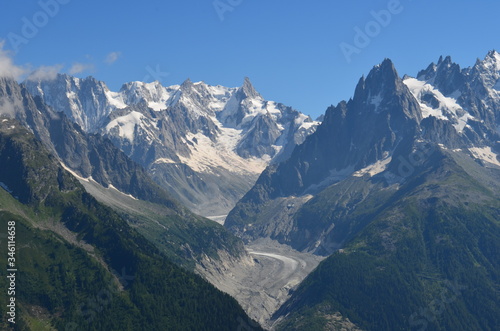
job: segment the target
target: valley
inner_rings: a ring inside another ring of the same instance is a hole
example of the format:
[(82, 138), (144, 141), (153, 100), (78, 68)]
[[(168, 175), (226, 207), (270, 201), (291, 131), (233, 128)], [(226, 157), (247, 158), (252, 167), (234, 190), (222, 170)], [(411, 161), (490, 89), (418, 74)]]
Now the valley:
[[(196, 260), (195, 271), (219, 289), (235, 298), (251, 318), (268, 328), (272, 328), (271, 316), (290, 297), (291, 293), (316, 267), (325, 258), (311, 253), (303, 253), (268, 238), (262, 238), (244, 245), (245, 253), (238, 259), (219, 251), (220, 260), (199, 256), (191, 256)], [(130, 224), (140, 231), (148, 238), (154, 242), (161, 242), (158, 238), (161, 233), (176, 231), (174, 223), (167, 221), (160, 215), (170, 212), (160, 206), (138, 200), (113, 188), (104, 188), (93, 180), (77, 177), (80, 182), (97, 200), (123, 214), (130, 220), (136, 220)], [(164, 250), (173, 260), (188, 267), (194, 265), (186, 260), (180, 260), (177, 256), (182, 256), (183, 252), (170, 245), (166, 246), (159, 244), (159, 248)], [(215, 223), (223, 225), (227, 214), (208, 218)], [(177, 252), (176, 256), (171, 254), (172, 251)]]
[[(227, 214), (241, 197), (249, 190), (263, 170), (270, 164), (282, 161), (290, 155), (295, 146), (303, 142), (306, 137), (314, 132), (319, 123), (289, 106), (266, 99), (256, 91), (249, 78), (245, 78), (241, 87), (227, 87), (186, 80), (180, 85), (164, 86), (158, 82), (146, 83), (137, 81), (124, 84), (118, 92), (110, 91), (106, 84), (91, 77), (82, 79), (58, 73), (53, 79), (42, 79), (32, 76), (28, 77), (23, 84), (34, 97), (39, 97), (56, 112), (60, 112), (87, 134), (97, 134), (110, 141), (133, 161), (144, 168), (155, 182), (163, 187), (173, 197), (194, 212), (204, 216)], [(89, 176), (81, 166), (68, 162), (69, 167), (83, 177)], [(72, 159), (75, 152), (64, 147), (68, 158)]]
[[(159, 83), (130, 82), (114, 93), (105, 84), (91, 77), (77, 78), (62, 73), (49, 77), (30, 76), (22, 83), (0, 76), (0, 111), (4, 110), (0, 124), (0, 219), (19, 222), (23, 235), (37, 244), (30, 250), (34, 263), (25, 265), (30, 274), (19, 282), (28, 284), (39, 277), (46, 279), (42, 290), (50, 292), (50, 299), (28, 285), (20, 302), (28, 308), (21, 320), (31, 322), (32, 301), (46, 310), (47, 320), (60, 330), (62, 323), (82, 320), (77, 308), (82, 297), (99, 293), (93, 283), (103, 284), (111, 280), (115, 305), (107, 308), (113, 319), (100, 315), (98, 321), (109, 328), (135, 329), (140, 323), (158, 329), (162, 327), (197, 329), (206, 321), (208, 330), (221, 329), (318, 330), (370, 330), (411, 329), (419, 323), (437, 330), (473, 329), (496, 330), (499, 324), (500, 245), (500, 53), (492, 50), (472, 67), (462, 68), (443, 56), (413, 77), (400, 75), (390, 58), (381, 62), (360, 78), (350, 99), (328, 107), (320, 123), (286, 105), (264, 99), (246, 77), (242, 86), (231, 88), (186, 80), (180, 85), (163, 86)], [(454, 283), (461, 292), (432, 318), (422, 312)], [(136, 282), (123, 282), (116, 272), (128, 264)], [(124, 319), (129, 307), (137, 315), (146, 314), (146, 320)], [(50, 276), (59, 282), (53, 289), (48, 287)]]
[(324, 258), (310, 253), (301, 253), (287, 246), (270, 239), (259, 239), (244, 246), (252, 259), (250, 263), (232, 265), (222, 272), (212, 269), (201, 271), (205, 278), (217, 287), (237, 299), (249, 316), (257, 321), (263, 326), (269, 328), (273, 326), (270, 320), (274, 312), (289, 298), (291, 293), (302, 281)]

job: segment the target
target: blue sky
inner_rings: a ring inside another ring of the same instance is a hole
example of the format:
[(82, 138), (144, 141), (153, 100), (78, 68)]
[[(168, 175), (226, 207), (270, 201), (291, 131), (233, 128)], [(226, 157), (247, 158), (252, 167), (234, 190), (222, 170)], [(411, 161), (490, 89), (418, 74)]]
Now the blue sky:
[(150, 0), (136, 1), (52, 0), (30, 1), (4, 1), (0, 2), (0, 39), (4, 39), (4, 50), (12, 51), (15, 63), (34, 69), (40, 66), (46, 66), (80, 77), (91, 75), (106, 82), (112, 90), (118, 90), (123, 83), (136, 80), (159, 80), (165, 85), (181, 84), (186, 78), (215, 85), (240, 86), (245, 76), (249, 77), (258, 91), (267, 99), (282, 102), (314, 117), (323, 113), (329, 105), (351, 97), (358, 79), (386, 57), (393, 60), (400, 74), (414, 75), (442, 55), (449, 55), (463, 67), (470, 66), (492, 49), (500, 50), (499, 23), (500, 3), (495, 1), (359, 0), (312, 0), (308, 1), (282, 0), (194, 0), (172, 1)]

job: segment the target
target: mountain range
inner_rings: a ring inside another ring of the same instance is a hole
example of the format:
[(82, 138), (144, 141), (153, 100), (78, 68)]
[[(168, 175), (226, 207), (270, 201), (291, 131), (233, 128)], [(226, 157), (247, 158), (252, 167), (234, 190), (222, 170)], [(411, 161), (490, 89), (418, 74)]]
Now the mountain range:
[[(305, 229), (298, 227), (294, 219), (304, 204), (333, 185), (352, 178), (383, 178), (388, 185), (401, 182), (435, 150), (441, 149), (466, 154), (487, 168), (497, 168), (500, 164), (498, 156), (500, 149), (500, 111), (500, 88), (497, 82), (500, 77), (500, 55), (493, 51), (482, 61), (478, 61), (473, 68), (461, 69), (448, 57), (420, 72), (417, 79), (407, 76), (400, 78), (392, 62), (387, 59), (359, 81), (353, 98), (328, 109), (322, 124), (305, 142), (296, 148), (289, 159), (279, 164), (270, 165), (262, 174), (255, 185), (231, 212), (226, 221), (226, 227), (248, 239), (269, 236), (302, 249), (316, 250), (327, 245), (328, 227), (312, 234), (308, 225), (309, 235), (299, 246), (292, 236), (301, 236)], [(336, 240), (331, 245), (340, 245)]]
[[(135, 82), (124, 84), (119, 92), (111, 92), (104, 83), (91, 78), (82, 79), (60, 74), (54, 77), (41, 78), (35, 74), (36, 79), (28, 77), (24, 84), (29, 92), (57, 111), (62, 112), (85, 132), (98, 134), (109, 139), (132, 160), (144, 167), (155, 181), (190, 209), (204, 216), (214, 216), (225, 215), (252, 185), (267, 165), (287, 158), (296, 145), (302, 143), (306, 136), (313, 132), (319, 123), (291, 108), (279, 103), (265, 100), (254, 88), (247, 77), (240, 88), (207, 85), (203, 82), (193, 83), (188, 79), (180, 85), (165, 87), (158, 82), (147, 83)], [(81, 174), (80, 169), (73, 169)]]
[[(2, 165), (0, 176), (0, 220), (3, 227), (9, 223), (11, 240), (16, 242), (15, 258), (8, 261), (16, 265), (15, 279), (3, 277), (0, 281), (2, 288), (11, 288), (9, 295), (15, 299), (14, 316), (2, 314), (0, 325), (3, 329), (36, 330), (134, 330), (145, 329), (208, 330), (219, 329), (234, 330), (250, 320), (235, 300), (219, 291), (203, 279), (172, 263), (162, 252), (111, 209), (103, 205), (91, 196), (71, 173), (65, 170), (57, 157), (50, 153), (36, 137), (16, 120), (3, 117), (0, 122), (0, 161)], [(4, 308), (13, 301), (3, 294), (0, 301)], [(2, 254), (0, 261), (7, 266), (7, 254)]]
[[(388, 58), (359, 79), (352, 98), (330, 107), (317, 122), (284, 104), (265, 100), (246, 77), (241, 87), (230, 88), (189, 81), (166, 88), (159, 83), (125, 83), (118, 92), (111, 92), (105, 84), (90, 77), (83, 79), (61, 74), (43, 78), (34, 74), (20, 84), (10, 78), (0, 78), (0, 159), (3, 169), (0, 175), (0, 220), (17, 222), (25, 256), (19, 301), (23, 325), (30, 330), (44, 323), (60, 330), (72, 323), (96, 329), (137, 329), (147, 324), (149, 329), (260, 329), (233, 300), (190, 271), (195, 271), (221, 286), (225, 276), (237, 285), (239, 276), (259, 284), (247, 274), (277, 260), (287, 277), (278, 297), (287, 299), (265, 324), (277, 330), (392, 330), (396, 329), (497, 330), (500, 326), (500, 117), (500, 53), (492, 51), (470, 68), (463, 68), (445, 56), (413, 76), (401, 76)], [(301, 283), (292, 277), (294, 268), (305, 268), (300, 252), (325, 258)], [(290, 257), (278, 255), (282, 251), (248, 252), (243, 244), (277, 242), (294, 250)], [(245, 289), (254, 314), (261, 294), (258, 289)], [(194, 213), (225, 220), (224, 227)], [(267, 314), (273, 305), (261, 303)]]
[(40, 97), (33, 97), (27, 90), (12, 79), (0, 78), (0, 96), (4, 109), (9, 108), (11, 115), (32, 132), (35, 136), (59, 161), (64, 168), (75, 176), (86, 189), (90, 193), (101, 202), (115, 210), (140, 232), (155, 243), (159, 248), (173, 260), (192, 269), (209, 257), (219, 262), (219, 253), (234, 261), (238, 261), (246, 255), (242, 244), (226, 230), (209, 220), (194, 214), (174, 198), (163, 188), (152, 180), (144, 168), (132, 160), (120, 150), (108, 139), (98, 134), (91, 134), (81, 130), (80, 126), (72, 121), (62, 112), (57, 112), (43, 102)]
[[(149, 113), (154, 117), (162, 111), (138, 101), (140, 105), (132, 105), (126, 109), (115, 109), (108, 116), (103, 132), (87, 132), (81, 128), (91, 122), (84, 111), (79, 114), (83, 121), (78, 121), (73, 114), (57, 110), (44, 102), (48, 95), (33, 95), (28, 91), (29, 80), (22, 84), (8, 78), (1, 78), (0, 83), (0, 98), (2, 105), (2, 113), (17, 120), (16, 126), (27, 128), (41, 144), (37, 148), (45, 148), (60, 164), (62, 168), (76, 178), (86, 191), (101, 203), (111, 208), (130, 226), (135, 229), (171, 261), (204, 277), (217, 279), (229, 269), (235, 266), (243, 266), (250, 270), (255, 262), (245, 250), (241, 241), (221, 226), (191, 212), (166, 191), (162, 182), (151, 178), (144, 168), (117, 147), (124, 147), (112, 139), (106, 128), (122, 113), (135, 116), (137, 111)], [(239, 119), (229, 119), (231, 113), (225, 113), (226, 121), (239, 128), (233, 129), (237, 134), (229, 139), (244, 141), (241, 127), (250, 128), (245, 133), (248, 145), (253, 138), (260, 142), (260, 120), (265, 125), (269, 124), (269, 110), (253, 109), (258, 114), (244, 115)], [(291, 118), (289, 125), (297, 129), (291, 130), (288, 126), (286, 135), (282, 135), (279, 143), (284, 143), (286, 149), (294, 148), (287, 141), (290, 130), (296, 134), (291, 140), (313, 131), (317, 123), (290, 108), (279, 105), (285, 114), (275, 113), (273, 119), (285, 121), (285, 117)], [(252, 149), (247, 146), (238, 153), (236, 144), (229, 158), (225, 157), (226, 167), (238, 166), (233, 157), (241, 153), (239, 164), (251, 162), (257, 159), (252, 153), (262, 155), (261, 160), (264, 165), (271, 162), (271, 154), (277, 160), (285, 155), (285, 151), (273, 145), (272, 152), (262, 144)], [(203, 125), (208, 121), (200, 116), (191, 122), (191, 109), (174, 107), (183, 119), (171, 125), (170, 129), (157, 134), (173, 134), (174, 139), (180, 139), (189, 134), (190, 125)], [(260, 102), (267, 104), (246, 79), (243, 88), (234, 89), (234, 99), (243, 103)], [(80, 98), (98, 93), (84, 84), (75, 84), (85, 88), (74, 101), (78, 104), (86, 104)], [(232, 185), (242, 178), (229, 176), (227, 184), (217, 179), (217, 185)], [(162, 115), (165, 121), (172, 121), (168, 108)], [(240, 324), (251, 323), (251, 319), (242, 314)], [(250, 117), (250, 122), (254, 121), (259, 129), (245, 122), (244, 116)], [(11, 189), (13, 183), (5, 184), (7, 191), (18, 197)], [(61, 75), (56, 77), (68, 79), (79, 82), (77, 78)], [(97, 83), (94, 90), (101, 91), (102, 83)], [(165, 146), (161, 146), (168, 153), (176, 153)], [(226, 288), (223, 284), (215, 283), (220, 288)], [(142, 126), (138, 125), (132, 130), (137, 131)], [(54, 98), (58, 98), (60, 92), (55, 92)], [(252, 101), (243, 100), (252, 95)], [(191, 101), (180, 98), (185, 104)], [(122, 121), (116, 129), (120, 132)], [(174, 129), (174, 124), (179, 124), (179, 129)], [(130, 83), (129, 87), (142, 84)], [(189, 124), (182, 127), (184, 120)], [(212, 150), (214, 156), (219, 150)], [(23, 313), (23, 320), (29, 317)], [(247, 108), (241, 107), (242, 114)], [(96, 81), (89, 77), (86, 81)], [(195, 85), (189, 82), (184, 85)], [(184, 166), (180, 163), (176, 168)]]
[(238, 203), (226, 219), (225, 227), (247, 241), (268, 237), (300, 250), (328, 256), (303, 282), (273, 317), (277, 330), (365, 329), (369, 330), (408, 329), (473, 329), (494, 330), (499, 327), (499, 244), (500, 132), (500, 54), (493, 51), (471, 68), (462, 69), (448, 57), (430, 65), (414, 78), (407, 76), (401, 78), (389, 58), (374, 67), (367, 76), (360, 79), (352, 99), (329, 108), (321, 125), (282, 163), (270, 165), (261, 175), (254, 186)]

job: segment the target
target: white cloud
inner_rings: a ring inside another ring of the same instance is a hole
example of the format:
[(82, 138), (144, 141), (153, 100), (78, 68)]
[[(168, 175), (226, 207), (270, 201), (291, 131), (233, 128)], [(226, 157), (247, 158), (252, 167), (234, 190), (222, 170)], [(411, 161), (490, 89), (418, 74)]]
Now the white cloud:
[(21, 112), (23, 108), (22, 102), (19, 99), (15, 98), (10, 98), (6, 96), (2, 97), (4, 98), (0, 98), (0, 115), (9, 117), (14, 118), (17, 112)]
[(108, 54), (105, 60), (106, 63), (111, 64), (112, 64), (117, 61), (120, 56), (121, 56), (121, 52), (112, 52)]
[(95, 67), (91, 64), (75, 63), (74, 63), (69, 70), (69, 74), (72, 75), (78, 74), (83, 72), (86, 71), (93, 70), (94, 68)]
[(5, 41), (0, 40), (0, 77), (5, 77), (17, 79), (25, 73), (25, 69), (19, 66), (16, 66), (13, 62), (11, 54), (3, 49)]
[(56, 79), (58, 73), (62, 70), (63, 66), (64, 65), (55, 65), (53, 66), (42, 66), (33, 71), (27, 78), (27, 80), (35, 81), (48, 80), (52, 80)]

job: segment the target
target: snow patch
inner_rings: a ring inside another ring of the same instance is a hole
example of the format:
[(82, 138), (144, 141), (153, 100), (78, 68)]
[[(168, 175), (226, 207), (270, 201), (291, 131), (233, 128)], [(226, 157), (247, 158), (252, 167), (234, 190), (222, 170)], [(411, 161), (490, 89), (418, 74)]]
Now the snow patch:
[(178, 163), (171, 159), (167, 158), (159, 158), (154, 161), (154, 164), (174, 164)]
[(105, 95), (110, 105), (118, 109), (123, 109), (127, 107), (128, 107), (123, 100), (123, 95), (120, 93), (107, 90), (106, 92), (105, 90)]
[(237, 90), (237, 88), (229, 88), (219, 85), (215, 86), (205, 85), (205, 88), (209, 91), (210, 95), (210, 99), (208, 105), (210, 109), (214, 112), (218, 112), (222, 111), (227, 103), (231, 97)]
[[(314, 129), (321, 124), (320, 122), (311, 120), (309, 116), (305, 115), (306, 114), (299, 113), (299, 115), (295, 118), (294, 123), (295, 125), (298, 129), (298, 131), (304, 131), (309, 132), (309, 130)], [(285, 136), (284, 132), (281, 136)]]
[(134, 134), (136, 125), (140, 125), (144, 116), (140, 113), (136, 111), (133, 111), (128, 114), (117, 118), (111, 121), (106, 127), (107, 132), (111, 131), (113, 128), (118, 127), (120, 137), (127, 139), (132, 143), (134, 139)]
[(225, 221), (225, 220), (227, 217), (227, 215), (218, 215), (214, 216), (207, 216), (205, 217), (211, 220), (220, 224), (220, 225), (224, 225)]
[(382, 172), (386, 169), (388, 164), (392, 161), (392, 157), (387, 157), (386, 159), (380, 160), (375, 163), (353, 173), (353, 176), (358, 177), (362, 177), (366, 174), (367, 174), (371, 177)]
[(299, 129), (303, 129), (307, 131), (318, 126), (321, 123), (319, 122), (315, 121), (312, 121), (308, 122), (304, 122), (300, 125)]
[(498, 166), (500, 166), (500, 162), (498, 159), (497, 154), (493, 152), (491, 147), (487, 147), (479, 148), (475, 147), (477, 148), (469, 148), (469, 150), (473, 155), (473, 156), (486, 162)]
[(476, 64), (476, 66), (474, 67), (488, 90), (488, 94), (492, 97), (496, 99), (500, 98), (498, 94), (500, 91), (500, 55), (497, 51), (488, 53), (484, 60)]
[(165, 103), (159, 102), (148, 102), (148, 107), (154, 110), (155, 111), (159, 111), (167, 109), (167, 105)]
[[(468, 120), (474, 118), (461, 107), (454, 98), (445, 96), (431, 85), (423, 81), (410, 77), (403, 81), (418, 101), (422, 110), (422, 117), (425, 118), (432, 116), (442, 120), (451, 120), (455, 123), (453, 125), (458, 133), (462, 133), (466, 125)], [(426, 104), (422, 99), (427, 95), (432, 95), (438, 103), (438, 107), (432, 107)], [(459, 97), (460, 93), (456, 92), (452, 95), (458, 97)]]
[[(277, 119), (277, 117), (281, 116), (281, 111), (277, 106), (276, 102), (272, 101), (268, 101), (266, 104), (265, 111), (270, 114), (274, 116), (271, 116), (275, 119)], [(303, 115), (302, 113), (301, 115)]]
[(261, 115), (266, 115), (268, 112), (276, 115), (276, 110), (279, 112), (274, 106), (273, 110), (273, 104), (265, 106), (265, 101), (261, 98), (252, 98), (248, 99), (244, 99), (242, 103), (244, 107), (248, 110), (241, 122), (242, 126), (252, 121), (256, 116)]
[(495, 51), (491, 55), (489, 54), (485, 59), (483, 62), (484, 67), (492, 71), (500, 71), (500, 53), (499, 53)]
[(196, 134), (189, 133), (186, 137), (191, 142), (195, 137), (198, 143), (191, 147), (191, 154), (189, 157), (179, 156), (182, 163), (186, 164), (195, 171), (203, 173), (213, 173), (218, 168), (224, 169), (234, 173), (254, 175), (262, 172), (270, 161), (270, 157), (256, 158), (254, 157), (246, 159), (239, 156), (235, 151), (238, 143), (241, 137), (241, 130), (228, 128), (222, 128), (219, 126), (221, 133), (218, 140), (214, 142), (200, 132)]
[[(296, 126), (300, 126), (304, 124), (309, 118), (307, 115), (300, 113), (298, 117), (295, 118), (294, 122)], [(312, 123), (311, 121), (310, 123)]]
[(169, 99), (178, 91), (180, 86), (178, 85), (167, 87), (162, 86), (160, 82), (156, 81), (149, 83), (136, 81), (124, 85), (119, 93), (120, 93), (127, 104), (137, 104), (141, 102), (146, 102), (149, 108), (153, 109), (155, 111), (160, 111), (168, 108)]
[(119, 190), (111, 184), (109, 184), (107, 189), (109, 190), (113, 190), (123, 195), (133, 199), (134, 200), (138, 200), (138, 199), (131, 195), (123, 192)]
[[(79, 175), (66, 165), (62, 162), (60, 162), (61, 166), (72, 175), (77, 179), (84, 182), (91, 183), (101, 186), (103, 186), (102, 185), (95, 181), (92, 177), (92, 176), (85, 178)], [(114, 190), (121, 194), (131, 198), (135, 200), (139, 200), (138, 199), (131, 195), (123, 192), (114, 187), (112, 184), (109, 184), (107, 188), (105, 189), (110, 190)]]
[(95, 182), (91, 176), (87, 178), (85, 178), (79, 175), (70, 168), (67, 166), (62, 162), (60, 162), (61, 166), (67, 171), (80, 181), (88, 182), (93, 181)]

